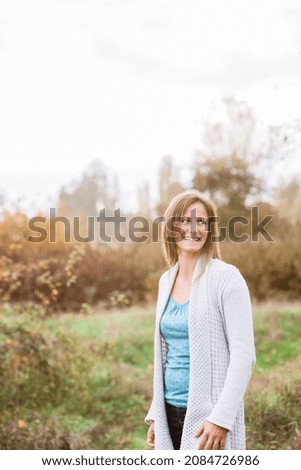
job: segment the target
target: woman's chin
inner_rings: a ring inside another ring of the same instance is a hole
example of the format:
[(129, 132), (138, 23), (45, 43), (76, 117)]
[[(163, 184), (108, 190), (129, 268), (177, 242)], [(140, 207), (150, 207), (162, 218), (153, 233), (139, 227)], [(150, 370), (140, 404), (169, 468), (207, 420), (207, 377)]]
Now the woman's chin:
[(188, 252), (195, 253), (201, 250), (204, 244), (202, 241), (200, 242), (195, 241), (191, 240), (184, 240), (182, 241), (177, 243), (177, 249), (179, 254), (182, 253)]

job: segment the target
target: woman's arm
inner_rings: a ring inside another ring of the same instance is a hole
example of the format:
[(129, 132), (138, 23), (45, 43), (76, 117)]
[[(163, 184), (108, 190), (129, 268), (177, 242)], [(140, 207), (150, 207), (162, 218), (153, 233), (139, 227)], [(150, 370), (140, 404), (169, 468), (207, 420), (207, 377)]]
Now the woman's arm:
[(223, 389), (217, 402), (207, 419), (210, 422), (227, 429), (232, 430), (236, 417), (251, 376), (251, 371), (256, 359), (255, 354), (252, 312), (250, 297), (248, 288), (244, 279), (239, 271), (235, 267), (236, 275), (231, 280), (230, 286), (223, 289), (221, 300), (221, 306), (228, 343), (230, 356), (230, 360), (225, 380)]
[(155, 438), (154, 421), (149, 427), (147, 435), (147, 445), (152, 448), (156, 447), (155, 446)]
[[(155, 410), (154, 397), (152, 401), (152, 402), (146, 417), (145, 418), (145, 422), (148, 424), (152, 424), (150, 423), (154, 422)], [(164, 272), (160, 277), (158, 285), (158, 293), (156, 307), (156, 313), (155, 324), (157, 320), (158, 308), (158, 307), (160, 296), (162, 282), (164, 278), (168, 275), (168, 272)], [(157, 347), (156, 343), (156, 332), (154, 332), (154, 362), (155, 364), (156, 348)], [(154, 381), (155, 373), (155, 368), (153, 371), (153, 395), (155, 391), (155, 385)]]
[(151, 405), (147, 414), (147, 415), (144, 420), (146, 424), (152, 424), (153, 421), (154, 423), (154, 398), (151, 403)]

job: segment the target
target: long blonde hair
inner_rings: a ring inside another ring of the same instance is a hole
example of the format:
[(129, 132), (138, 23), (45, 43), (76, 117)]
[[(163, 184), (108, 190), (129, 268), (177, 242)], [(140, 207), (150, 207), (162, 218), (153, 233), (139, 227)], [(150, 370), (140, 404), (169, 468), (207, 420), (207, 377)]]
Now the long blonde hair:
[(170, 221), (182, 216), (183, 216), (186, 210), (192, 203), (201, 202), (205, 207), (208, 215), (208, 219), (215, 223), (209, 223), (208, 230), (208, 235), (205, 243), (201, 250), (206, 256), (207, 262), (214, 258), (221, 259), (220, 248), (218, 240), (219, 234), (217, 210), (215, 204), (209, 199), (205, 197), (202, 193), (197, 190), (187, 190), (174, 197), (170, 202), (165, 212), (161, 232), (161, 240), (164, 256), (169, 266), (175, 265), (178, 259), (177, 248), (174, 239), (170, 234), (169, 225)]

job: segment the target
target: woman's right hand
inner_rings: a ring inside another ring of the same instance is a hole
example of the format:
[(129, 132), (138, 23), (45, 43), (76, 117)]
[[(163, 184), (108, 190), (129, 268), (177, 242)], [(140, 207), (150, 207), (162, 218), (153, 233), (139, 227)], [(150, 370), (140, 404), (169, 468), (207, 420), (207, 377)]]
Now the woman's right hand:
[(149, 427), (147, 434), (147, 445), (150, 447), (154, 448), (155, 446), (155, 436), (154, 425), (154, 421)]

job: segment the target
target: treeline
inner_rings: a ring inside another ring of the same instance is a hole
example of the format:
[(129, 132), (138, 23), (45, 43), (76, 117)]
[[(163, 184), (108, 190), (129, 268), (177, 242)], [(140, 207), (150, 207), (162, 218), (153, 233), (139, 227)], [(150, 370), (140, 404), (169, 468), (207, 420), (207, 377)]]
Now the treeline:
[[(55, 242), (31, 243), (27, 242), (28, 230), (28, 220), (25, 214), (19, 214), (13, 216), (7, 214), (0, 224), (1, 239), (0, 254), (0, 293), (2, 302), (22, 301), (35, 301), (53, 309), (82, 309), (100, 302), (104, 307), (119, 306), (126, 306), (133, 303), (156, 299), (158, 277), (166, 268), (159, 243), (149, 241), (142, 243), (129, 242), (117, 245), (113, 243), (101, 244)], [(300, 299), (301, 268), (300, 247), (300, 222), (293, 224), (275, 215), (265, 228), (273, 241), (265, 240), (262, 234), (258, 234), (257, 242), (250, 232), (248, 240), (242, 243), (236, 241), (226, 240), (221, 243), (222, 254), (225, 261), (235, 264), (246, 278), (252, 294), (255, 298), (262, 299), (271, 297), (281, 299)]]
[(1, 242), (0, 249), (0, 290), (1, 300), (5, 302), (16, 301), (34, 301), (53, 308), (66, 309), (78, 309), (101, 302), (105, 307), (116, 306), (126, 306), (134, 302), (151, 300), (157, 278), (162, 265), (160, 250), (149, 242), (147, 246), (142, 244), (126, 243), (119, 246), (113, 243), (102, 244), (70, 242), (64, 242), (65, 230), (58, 230), (57, 234), (61, 239), (52, 244), (48, 239), (41, 243), (28, 242), (30, 234), (28, 217), (22, 213), (6, 214), (0, 224)]
[[(172, 197), (185, 189), (196, 188), (214, 201), (218, 208), (222, 235), (227, 234), (221, 245), (224, 260), (237, 266), (245, 277), (254, 298), (262, 299), (270, 297), (295, 299), (300, 297), (301, 266), (300, 249), (300, 227), (301, 178), (295, 175), (271, 184), (275, 177), (273, 167), (289, 160), (297, 152), (300, 133), (293, 124), (259, 131), (253, 110), (244, 104), (229, 100), (224, 103), (227, 121), (206, 123), (202, 130), (202, 148), (195, 152), (194, 158), (185, 168), (175, 166), (172, 156), (164, 156), (159, 169), (158, 198), (152, 200), (147, 181), (137, 188), (138, 209), (134, 212), (125, 211), (117, 179), (108, 175), (104, 164), (99, 160), (93, 161), (79, 180), (60, 190), (56, 206), (56, 222), (47, 214), (37, 214), (35, 220), (19, 210), (9, 211), (2, 210), (0, 220), (0, 297), (2, 302), (38, 302), (50, 309), (85, 309), (100, 302), (105, 307), (127, 305), (156, 299), (158, 277), (167, 267), (163, 258), (158, 238), (160, 219)], [(96, 219), (105, 211), (108, 216), (116, 215), (121, 218), (117, 224)], [(74, 237), (75, 227), (78, 235)]]

